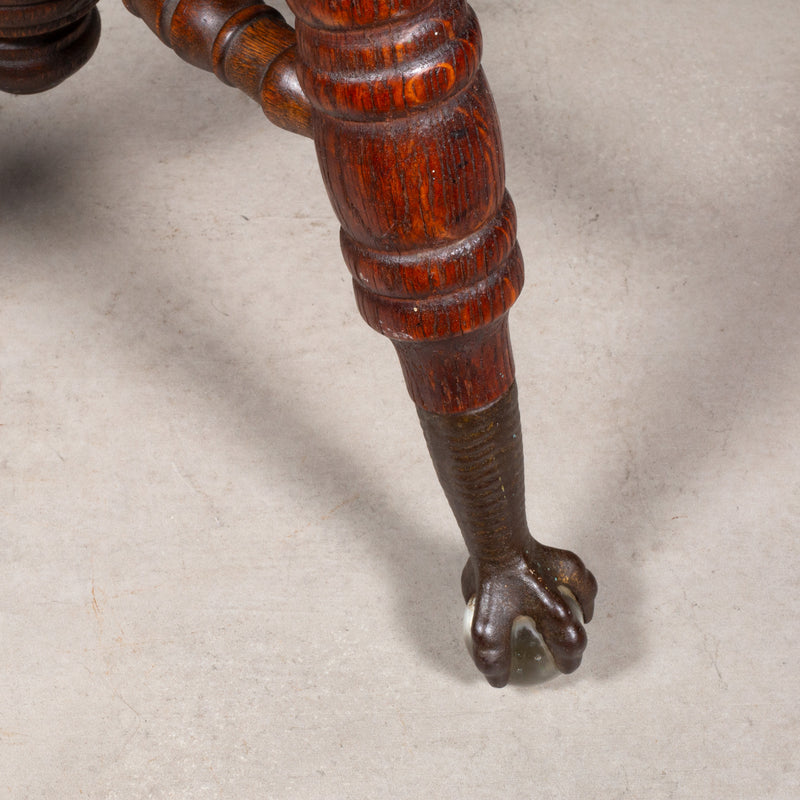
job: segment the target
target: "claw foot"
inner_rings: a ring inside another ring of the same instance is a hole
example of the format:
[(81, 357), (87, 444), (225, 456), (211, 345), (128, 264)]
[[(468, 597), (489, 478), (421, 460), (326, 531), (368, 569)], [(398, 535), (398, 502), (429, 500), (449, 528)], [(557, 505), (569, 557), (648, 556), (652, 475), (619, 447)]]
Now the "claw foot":
[(559, 674), (572, 672), (579, 666), (587, 640), (584, 626), (592, 617), (597, 585), (593, 576), (577, 556), (570, 552), (532, 543), (523, 554), (503, 564), (481, 563), (470, 557), (462, 575), (462, 588), (467, 605), (464, 618), (466, 645), (477, 666), (493, 686), (501, 687), (510, 681), (519, 684), (541, 683)]

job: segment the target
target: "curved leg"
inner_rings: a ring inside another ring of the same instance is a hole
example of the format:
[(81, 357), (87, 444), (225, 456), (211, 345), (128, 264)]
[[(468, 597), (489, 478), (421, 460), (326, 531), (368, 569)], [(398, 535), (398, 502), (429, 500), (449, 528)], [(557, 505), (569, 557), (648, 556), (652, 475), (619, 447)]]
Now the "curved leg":
[(567, 673), (578, 667), (587, 640), (581, 622), (571, 610), (570, 595), (578, 600), (585, 622), (592, 617), (596, 581), (575, 554), (542, 546), (530, 536), (525, 518), (521, 435), (506, 315), (523, 284), (513, 205), (505, 191), (500, 132), (491, 95), (480, 65), (480, 33), (472, 10), (459, 0), (378, 0), (333, 4), (323, 0), (288, 0), (297, 17), (299, 81), (312, 107), (312, 126), (322, 173), (341, 225), (343, 253), (353, 277), (358, 305), (367, 323), (394, 341), (410, 394), (415, 401), (436, 470), (471, 554), (461, 582), (465, 597), (476, 596), (472, 628), (473, 658), (492, 685), (505, 685), (511, 668), (511, 625), (518, 616), (532, 617), (559, 669)]

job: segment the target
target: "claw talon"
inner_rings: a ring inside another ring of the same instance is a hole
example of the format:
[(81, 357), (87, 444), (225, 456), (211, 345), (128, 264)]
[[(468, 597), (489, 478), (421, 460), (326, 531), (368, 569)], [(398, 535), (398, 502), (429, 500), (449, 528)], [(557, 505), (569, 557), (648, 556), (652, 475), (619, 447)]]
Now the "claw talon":
[(586, 643), (584, 626), (591, 614), (596, 588), (593, 576), (573, 553), (537, 545), (536, 558), (527, 552), (519, 559), (503, 566), (468, 561), (462, 574), (462, 589), (467, 601), (463, 621), (466, 646), (477, 666), (493, 686), (503, 686), (509, 682), (519, 685), (541, 684), (562, 673), (570, 673), (579, 666)]
[[(519, 615), (513, 621), (510, 634), (511, 666), (508, 682), (515, 685), (534, 685), (546, 682), (558, 676), (560, 672), (553, 655), (537, 628), (533, 618), (526, 615)], [(463, 625), (465, 644), (470, 655), (475, 659), (475, 649), (473, 635), (473, 625), (476, 599), (473, 594), (466, 605), (463, 620)], [(583, 613), (573, 593), (566, 586), (559, 586), (558, 589), (574, 618), (582, 625), (584, 621)], [(487, 676), (492, 685), (498, 685), (491, 677)]]

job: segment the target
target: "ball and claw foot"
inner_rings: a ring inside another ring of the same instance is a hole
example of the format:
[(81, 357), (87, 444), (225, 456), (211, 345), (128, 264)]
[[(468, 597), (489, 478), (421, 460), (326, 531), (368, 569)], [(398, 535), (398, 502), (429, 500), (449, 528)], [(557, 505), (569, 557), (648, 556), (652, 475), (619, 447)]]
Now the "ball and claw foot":
[(587, 639), (583, 625), (592, 618), (597, 586), (596, 580), (578, 556), (568, 551), (544, 546), (531, 539), (523, 553), (501, 564), (480, 562), (470, 557), (462, 574), (462, 591), (468, 606), (465, 616), (467, 646), (477, 666), (492, 686), (503, 687), (511, 680), (516, 683), (540, 683), (560, 673), (571, 673), (579, 667)]

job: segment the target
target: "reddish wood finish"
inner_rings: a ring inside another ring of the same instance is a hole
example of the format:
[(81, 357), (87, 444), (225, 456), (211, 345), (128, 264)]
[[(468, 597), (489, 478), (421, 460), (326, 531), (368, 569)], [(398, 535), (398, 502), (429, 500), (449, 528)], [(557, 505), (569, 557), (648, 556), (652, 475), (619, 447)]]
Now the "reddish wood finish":
[(276, 10), (257, 0), (123, 0), (129, 11), (142, 18), (158, 37), (184, 60), (202, 69), (214, 72), (220, 80), (241, 90), (260, 104), (267, 117), (278, 126), (310, 137), (310, 107), (299, 86), (296, 75), (294, 50), (295, 38), (293, 30)]
[(0, 0), (0, 91), (23, 94), (45, 91), (59, 84), (86, 63), (96, 48), (100, 33), (100, 18), (95, 6), (97, 0), (49, 0), (33, 3), (17, 0)]
[(406, 0), (400, 3), (328, 3), (311, 0), (289, 0), (296, 15), (300, 82), (314, 109), (314, 130), (321, 170), (341, 225), (344, 256), (353, 275), (358, 305), (368, 324), (395, 341), (410, 393), (418, 405), (435, 412), (454, 413), (485, 406), (507, 391), (513, 382), (513, 365), (504, 317), (522, 287), (522, 261), (517, 247), (513, 206), (504, 189), (504, 165), (496, 111), (480, 66), (481, 36), (473, 11), (459, 0)]

